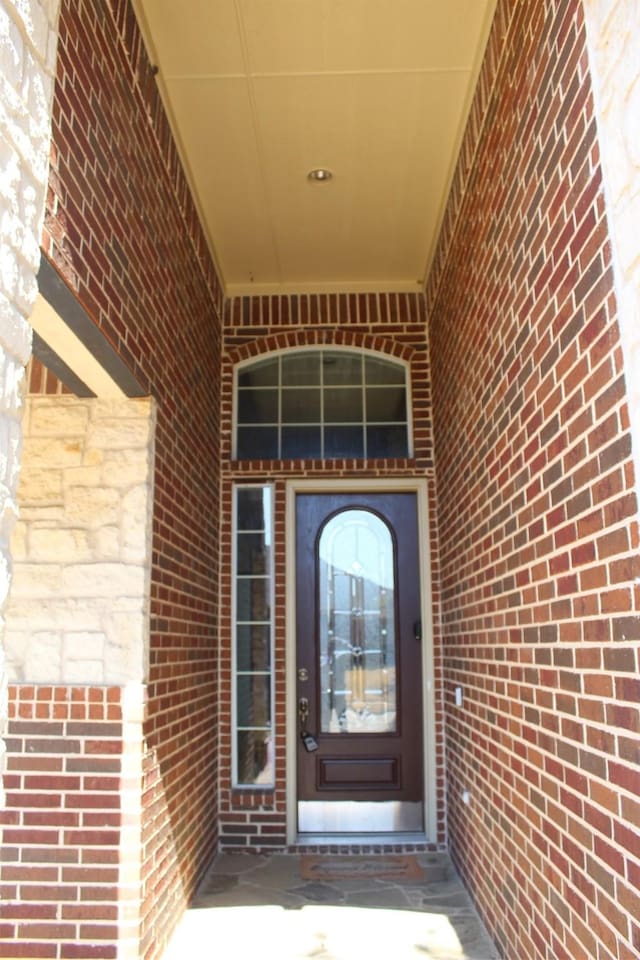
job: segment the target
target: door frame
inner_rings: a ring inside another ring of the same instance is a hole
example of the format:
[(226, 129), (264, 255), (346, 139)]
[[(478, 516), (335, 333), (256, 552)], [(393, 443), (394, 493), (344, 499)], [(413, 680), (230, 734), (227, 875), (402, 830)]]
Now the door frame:
[[(422, 632), (421, 648), (423, 680), (422, 692), (423, 708), (423, 762), (424, 778), (423, 791), (425, 835), (414, 838), (430, 842), (437, 841), (437, 813), (435, 719), (436, 714), (432, 616), (428, 482), (423, 478), (357, 479), (299, 479), (286, 481), (286, 695), (286, 772), (287, 844), (296, 844), (300, 837), (297, 830), (297, 750), (298, 744), (296, 654), (296, 562), (295, 547), (296, 497), (298, 493), (415, 493), (418, 518)], [(348, 843), (358, 843), (360, 835), (349, 835)], [(336, 838), (326, 835), (327, 842), (336, 842)], [(376, 843), (382, 841), (378, 834)]]

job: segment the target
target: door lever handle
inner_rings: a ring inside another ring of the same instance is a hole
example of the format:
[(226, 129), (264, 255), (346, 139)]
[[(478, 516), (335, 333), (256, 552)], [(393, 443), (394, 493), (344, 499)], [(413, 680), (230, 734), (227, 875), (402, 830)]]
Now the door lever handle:
[(303, 746), (307, 753), (312, 753), (318, 750), (318, 743), (315, 737), (307, 731), (307, 721), (309, 717), (309, 700), (305, 697), (300, 697), (298, 703), (298, 711), (300, 726), (300, 735)]
[(298, 703), (298, 713), (301, 731), (306, 732), (307, 721), (309, 716), (309, 701), (307, 697), (300, 697)]

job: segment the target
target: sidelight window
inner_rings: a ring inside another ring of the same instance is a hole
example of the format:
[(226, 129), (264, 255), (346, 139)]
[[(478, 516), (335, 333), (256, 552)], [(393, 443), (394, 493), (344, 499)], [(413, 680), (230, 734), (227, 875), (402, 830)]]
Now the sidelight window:
[(234, 586), (234, 786), (274, 786), (273, 735), (273, 548), (272, 525), (272, 487), (266, 486), (239, 486), (235, 489)]
[(236, 385), (236, 430), (235, 457), (240, 460), (267, 459), (393, 458), (410, 456), (408, 403), (405, 364), (363, 351), (315, 349), (273, 355), (238, 367)]

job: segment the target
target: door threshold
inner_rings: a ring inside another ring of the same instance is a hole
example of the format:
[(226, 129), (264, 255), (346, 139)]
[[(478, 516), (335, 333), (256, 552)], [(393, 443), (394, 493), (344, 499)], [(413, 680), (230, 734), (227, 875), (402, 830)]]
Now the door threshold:
[(423, 847), (428, 845), (428, 839), (424, 833), (364, 833), (360, 834), (352, 833), (347, 834), (343, 833), (302, 833), (297, 835), (294, 844), (298, 849), (310, 846), (317, 847), (333, 847), (337, 846), (346, 847), (378, 847), (382, 846), (395, 848), (417, 845)]

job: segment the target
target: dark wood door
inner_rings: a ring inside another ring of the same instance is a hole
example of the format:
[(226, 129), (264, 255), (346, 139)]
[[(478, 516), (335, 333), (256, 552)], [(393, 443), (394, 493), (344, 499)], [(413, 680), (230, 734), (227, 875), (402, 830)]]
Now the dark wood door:
[(296, 588), (298, 745), (298, 800), (422, 801), (423, 771), (419, 563), (416, 495), (412, 493), (322, 494), (298, 494), (296, 502), (297, 583)]

